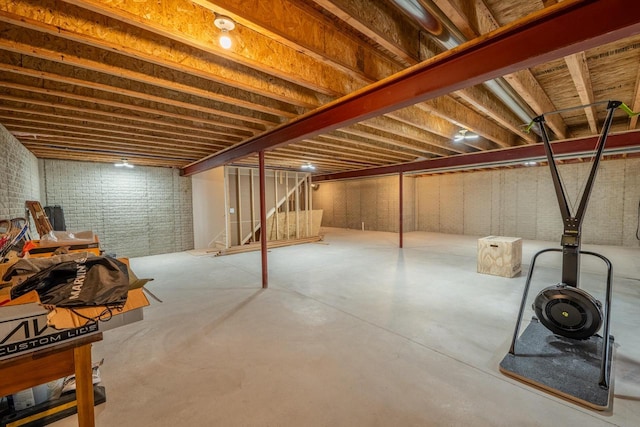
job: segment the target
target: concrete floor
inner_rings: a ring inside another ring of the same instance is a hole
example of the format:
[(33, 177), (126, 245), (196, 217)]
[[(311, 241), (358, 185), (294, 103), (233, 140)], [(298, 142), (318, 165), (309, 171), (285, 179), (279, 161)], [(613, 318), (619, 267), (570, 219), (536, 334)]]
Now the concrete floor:
[[(269, 256), (270, 288), (260, 290), (260, 253), (215, 257), (179, 253), (131, 259), (136, 274), (156, 280), (147, 286), (165, 301), (146, 308), (144, 321), (109, 331), (93, 350), (94, 360), (106, 359), (101, 371), (108, 402), (96, 407), (97, 426), (552, 426), (640, 426), (640, 341), (636, 332), (640, 321), (640, 250), (587, 245), (583, 248), (600, 252), (612, 259), (616, 279), (612, 331), (616, 339), (615, 363), (615, 397), (610, 412), (592, 411), (510, 379), (498, 372), (498, 365), (508, 349), (531, 255), (541, 248), (558, 246), (555, 242), (524, 241), (524, 274), (512, 279), (476, 274), (476, 237), (417, 232), (406, 233), (404, 250), (397, 249), (397, 234), (327, 228), (324, 242), (271, 250)], [(602, 267), (584, 258), (582, 287), (600, 299), (605, 281)], [(532, 292), (559, 281), (559, 261), (548, 255), (537, 268)], [(76, 416), (52, 424), (57, 427), (76, 426)]]

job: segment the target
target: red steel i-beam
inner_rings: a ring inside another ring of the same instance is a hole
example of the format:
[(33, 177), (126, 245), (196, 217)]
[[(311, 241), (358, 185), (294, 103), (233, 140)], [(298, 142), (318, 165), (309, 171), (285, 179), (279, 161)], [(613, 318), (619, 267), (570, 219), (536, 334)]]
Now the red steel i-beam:
[[(491, 166), (500, 166), (500, 164), (510, 164), (527, 160), (540, 160), (545, 161), (545, 152), (542, 144), (520, 146), (504, 149), (462, 154), (413, 162), (321, 175), (317, 175), (313, 177), (314, 182), (367, 177), (413, 172), (424, 172), (451, 169), (458, 169)], [(578, 157), (582, 154), (592, 154), (599, 136), (591, 136), (572, 140), (559, 141), (551, 143), (555, 156)], [(624, 133), (612, 134), (608, 136), (604, 154), (615, 152), (634, 151), (640, 150), (640, 131), (630, 131)]]
[(187, 176), (229, 163), (260, 151), (272, 149), (349, 125), (420, 102), (431, 99), (527, 68), (640, 33), (640, 1), (618, 0), (568, 0), (542, 10), (423, 62), (308, 113), (290, 122), (254, 137), (245, 142), (187, 166), (180, 171)]
[(265, 160), (264, 151), (259, 151), (259, 172), (260, 204), (260, 232), (262, 275), (262, 288), (266, 289), (268, 286), (268, 275), (267, 252), (267, 234), (266, 230), (267, 226), (266, 211), (266, 187), (265, 164)]

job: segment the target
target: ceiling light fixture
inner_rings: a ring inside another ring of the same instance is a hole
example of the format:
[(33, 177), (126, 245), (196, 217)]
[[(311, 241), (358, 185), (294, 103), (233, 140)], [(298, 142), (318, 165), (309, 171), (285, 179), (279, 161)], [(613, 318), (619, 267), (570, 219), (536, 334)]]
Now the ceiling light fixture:
[(121, 159), (123, 160), (119, 163), (115, 163), (114, 166), (117, 167), (121, 167), (132, 168), (135, 166), (129, 163), (128, 163), (127, 159)]
[(533, 166), (537, 165), (537, 162), (535, 161), (527, 161), (523, 163), (525, 167), (526, 166)]
[(461, 129), (458, 134), (457, 133), (454, 137), (454, 141), (457, 142), (467, 139), (476, 139), (480, 137), (476, 134), (471, 133), (467, 134), (468, 130), (466, 129)]
[(300, 167), (303, 169), (312, 170), (314, 170), (317, 168), (315, 166), (308, 162)]
[(226, 16), (222, 15), (217, 15), (214, 21), (214, 25), (221, 30), (221, 34), (219, 38), (219, 42), (222, 48), (226, 49), (230, 49), (232, 45), (232, 41), (229, 32), (235, 29), (235, 22), (230, 18)]

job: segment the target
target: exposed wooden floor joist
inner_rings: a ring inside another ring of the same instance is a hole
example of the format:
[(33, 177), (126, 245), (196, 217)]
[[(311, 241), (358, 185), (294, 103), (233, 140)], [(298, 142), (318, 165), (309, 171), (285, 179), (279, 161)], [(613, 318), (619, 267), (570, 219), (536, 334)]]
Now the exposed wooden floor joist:
[[(544, 55), (544, 49), (556, 50), (560, 46), (542, 34), (526, 36), (531, 14), (546, 17), (565, 9), (572, 18), (564, 29), (557, 25), (558, 39), (586, 37), (604, 21), (615, 23), (640, 21), (637, 3), (614, 0), (510, 0), (465, 2), (458, 0), (417, 1), (414, 10), (397, 0), (276, 0), (265, 2), (234, 0), (112, 0), (0, 0), (0, 123), (35, 151), (34, 138), (51, 146), (33, 153), (42, 158), (60, 158), (65, 150), (76, 154), (84, 142), (87, 154), (99, 143), (105, 151), (90, 161), (112, 162), (129, 155), (138, 164), (183, 168), (187, 175), (204, 165), (246, 162), (243, 144), (265, 141), (291, 145), (268, 154), (266, 166), (296, 170), (311, 160), (322, 174), (369, 166), (374, 167), (540, 143), (538, 135), (521, 131), (535, 114), (616, 98), (640, 110), (640, 37), (633, 30), (608, 39), (599, 37), (563, 55)], [(333, 104), (338, 99), (354, 99), (394, 78), (454, 56), (463, 69), (426, 75), (430, 81), (416, 82), (417, 92), (400, 93), (395, 89), (370, 105), (361, 104), (362, 111), (336, 127)], [(555, 140), (595, 135), (603, 119), (602, 109), (591, 107), (549, 116), (548, 123)], [(466, 57), (459, 52), (493, 39), (492, 31), (504, 35), (509, 25), (523, 36), (519, 46), (501, 45), (508, 61), (516, 62), (514, 49), (534, 60), (508, 65), (498, 55)], [(231, 50), (222, 49), (216, 40), (221, 33), (212, 22), (221, 13), (236, 21)], [(330, 121), (330, 126), (317, 122), (300, 135), (281, 131), (317, 119)], [(636, 129), (637, 118), (616, 118), (614, 130)], [(587, 5), (604, 10), (601, 16), (579, 15)], [(157, 154), (169, 150), (180, 155), (171, 160), (157, 160)], [(461, 130), (479, 136), (475, 139), (454, 141)], [(45, 128), (70, 133), (46, 139)], [(494, 73), (479, 72), (486, 62), (495, 62)], [(379, 109), (382, 98), (397, 108)]]

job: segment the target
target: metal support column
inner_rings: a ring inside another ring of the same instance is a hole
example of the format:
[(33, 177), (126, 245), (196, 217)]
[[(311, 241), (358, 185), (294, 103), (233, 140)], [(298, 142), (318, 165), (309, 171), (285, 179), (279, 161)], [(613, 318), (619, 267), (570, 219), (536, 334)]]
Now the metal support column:
[(260, 203), (260, 236), (261, 248), (262, 270), (262, 288), (266, 289), (268, 286), (268, 273), (267, 254), (266, 209), (266, 188), (265, 165), (265, 160), (264, 151), (259, 151), (259, 171)]
[(403, 248), (403, 172), (399, 172), (399, 248)]

